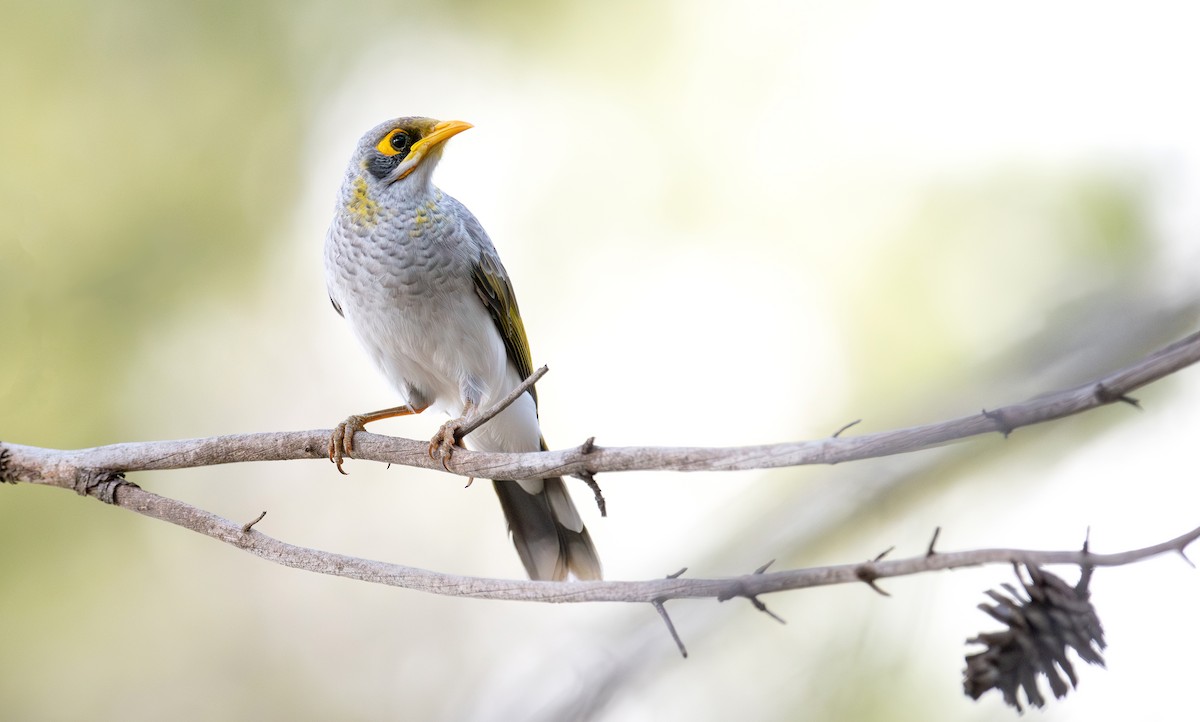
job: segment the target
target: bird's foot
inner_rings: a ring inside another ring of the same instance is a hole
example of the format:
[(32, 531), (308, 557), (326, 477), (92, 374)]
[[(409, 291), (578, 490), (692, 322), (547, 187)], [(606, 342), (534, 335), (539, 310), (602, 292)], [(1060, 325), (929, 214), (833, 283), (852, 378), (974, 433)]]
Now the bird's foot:
[(342, 467), (344, 458), (351, 456), (353, 451), (353, 437), (359, 431), (364, 431), (366, 419), (360, 415), (351, 415), (335, 426), (332, 431), (328, 449), (328, 455), (331, 462), (335, 463), (337, 470), (344, 475), (348, 473)]
[(466, 422), (466, 417), (459, 417), (444, 423), (432, 438), (429, 445), (429, 456), (434, 459), (440, 459), (444, 468), (449, 471), (448, 463), (453, 454), (455, 448), (461, 446), (461, 430)]

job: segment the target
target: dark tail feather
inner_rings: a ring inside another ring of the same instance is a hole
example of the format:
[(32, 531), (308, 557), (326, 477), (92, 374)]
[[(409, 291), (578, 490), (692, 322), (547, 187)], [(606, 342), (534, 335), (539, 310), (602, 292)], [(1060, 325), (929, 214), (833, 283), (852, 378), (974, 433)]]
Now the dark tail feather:
[(517, 551), (531, 579), (540, 580), (565, 580), (569, 572), (579, 579), (601, 579), (601, 569), (598, 556), (589, 535), (572, 503), (561, 478), (544, 479), (544, 490), (538, 494), (529, 494), (516, 481), (496, 480), (494, 486), (504, 512)]

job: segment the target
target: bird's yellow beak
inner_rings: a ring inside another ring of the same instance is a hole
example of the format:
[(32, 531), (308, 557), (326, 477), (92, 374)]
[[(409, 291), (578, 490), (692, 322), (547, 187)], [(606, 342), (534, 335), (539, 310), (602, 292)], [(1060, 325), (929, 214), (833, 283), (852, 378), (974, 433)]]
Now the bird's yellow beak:
[(426, 156), (442, 145), (446, 140), (463, 131), (472, 128), (472, 124), (462, 121), (453, 120), (438, 122), (429, 133), (413, 144), (403, 165), (403, 169), (397, 177), (397, 181), (406, 177), (418, 167)]
[(415, 154), (422, 155), (457, 134), (473, 127), (471, 123), (455, 120), (440, 122), (434, 126), (431, 132), (413, 145), (410, 152)]

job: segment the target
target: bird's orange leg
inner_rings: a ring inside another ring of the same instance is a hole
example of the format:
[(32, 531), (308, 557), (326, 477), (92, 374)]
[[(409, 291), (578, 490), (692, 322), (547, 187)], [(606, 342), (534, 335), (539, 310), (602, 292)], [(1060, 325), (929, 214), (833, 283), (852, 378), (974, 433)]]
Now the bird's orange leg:
[(364, 431), (365, 424), (384, 419), (417, 414), (425, 410), (428, 405), (417, 408), (408, 405), (404, 405), (358, 415), (352, 415), (348, 417), (333, 429), (328, 449), (329, 459), (334, 463), (340, 473), (347, 474), (342, 467), (343, 460), (353, 452), (353, 435), (359, 431)]

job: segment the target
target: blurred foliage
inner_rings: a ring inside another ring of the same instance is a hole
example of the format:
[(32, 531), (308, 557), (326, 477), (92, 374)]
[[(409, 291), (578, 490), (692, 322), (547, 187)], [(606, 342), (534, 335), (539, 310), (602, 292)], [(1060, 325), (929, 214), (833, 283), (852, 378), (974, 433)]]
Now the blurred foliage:
[[(1034, 329), (1040, 328), (1059, 305), (1088, 297), (1137, 290), (1151, 270), (1155, 237), (1150, 221), (1147, 190), (1118, 170), (1089, 170), (1053, 175), (1009, 169), (970, 179), (941, 182), (928, 189), (910, 215), (899, 221), (889, 234), (892, 239), (865, 263), (865, 271), (854, 278), (862, 285), (850, 290), (843, 328), (872, 328), (872, 333), (850, 336), (859, 405), (912, 386), (912, 380), (926, 379), (943, 391), (948, 381), (978, 377), (977, 363), (1019, 342)], [(937, 391), (919, 386), (910, 390), (918, 397)], [(879, 303), (880, 299), (904, 299), (904, 303)], [(879, 364), (880, 354), (886, 354), (889, 363)]]
[[(317, 69), (340, 58), (309, 51), (295, 5), (283, 2), (241, 3), (51, 2), (5, 4), (0, 31), (0, 85), (5, 107), (0, 120), (0, 325), (6, 338), (0, 358), (0, 439), (53, 447), (85, 446), (120, 441), (131, 426), (114, 395), (125, 392), (141, 341), (187, 305), (212, 296), (237, 304), (261, 270), (268, 233), (289, 213), (302, 162), (306, 80)], [(4, 674), (0, 686), (6, 718), (139, 716), (132, 698), (104, 707), (84, 693), (79, 704), (50, 705), (49, 669), (67, 677), (86, 675), (94, 653), (121, 661), (121, 650), (155, 649), (118, 618), (102, 623), (84, 608), (122, 608), (133, 588), (142, 600), (152, 599), (144, 566), (108, 563), (136, 549), (146, 527), (45, 489), (19, 488), (0, 501), (0, 628), (7, 669), (42, 670), (35, 676)], [(141, 615), (148, 633), (157, 626), (148, 615)]]
[(289, 9), (285, 3), (49, 3), (23, 6), (19, 13), (7, 13), (0, 35), (0, 55), (8, 108), (0, 119), (0, 151), (7, 163), (0, 177), (0, 263), (6, 278), (0, 321), (19, 341), (20, 352), (0, 355), (0, 375), (10, 381), (0, 399), (0, 408), (20, 411), (20, 432), (4, 423), (7, 438), (35, 438), (50, 446), (113, 441), (121, 420), (110, 416), (116, 379), (130, 359), (125, 351), (151, 324), (202, 294), (235, 294), (258, 269), (267, 229), (286, 213), (300, 163), (295, 144), (303, 124), (293, 111), (300, 69), (293, 64), (297, 49), (280, 29)]

